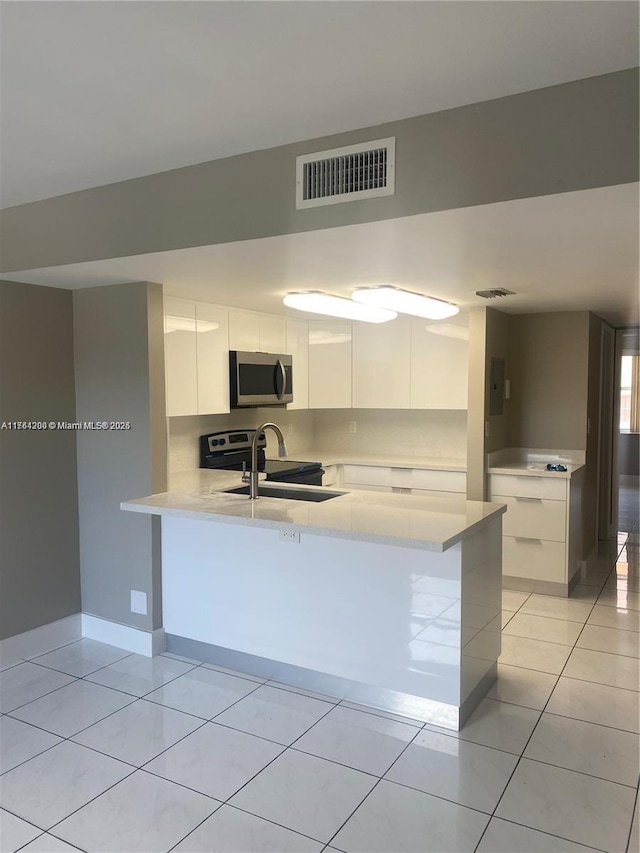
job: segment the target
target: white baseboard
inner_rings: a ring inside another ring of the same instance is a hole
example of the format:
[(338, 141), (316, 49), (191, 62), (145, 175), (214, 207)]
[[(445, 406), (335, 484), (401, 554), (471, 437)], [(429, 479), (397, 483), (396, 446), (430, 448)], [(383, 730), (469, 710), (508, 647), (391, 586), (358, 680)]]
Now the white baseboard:
[(164, 629), (158, 629), (151, 632), (135, 628), (87, 614), (82, 613), (82, 636), (101, 642), (106, 643), (131, 652), (151, 657), (163, 652), (166, 646)]
[(4, 668), (20, 661), (36, 657), (54, 649), (82, 638), (83, 634), (81, 613), (77, 613), (35, 629), (16, 635), (0, 641), (0, 667)]

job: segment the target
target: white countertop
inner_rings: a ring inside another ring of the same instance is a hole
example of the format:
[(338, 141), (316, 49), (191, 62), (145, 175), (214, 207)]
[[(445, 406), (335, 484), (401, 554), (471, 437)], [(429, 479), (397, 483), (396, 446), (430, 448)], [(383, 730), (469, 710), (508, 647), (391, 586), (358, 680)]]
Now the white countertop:
[(546, 464), (533, 463), (525, 461), (513, 461), (515, 462), (487, 468), (489, 474), (508, 474), (522, 476), (526, 476), (558, 478), (570, 479), (574, 474), (585, 467), (584, 464), (574, 464), (567, 462), (562, 463), (567, 467), (567, 471), (550, 471), (546, 470)]
[(329, 452), (313, 449), (300, 453), (296, 452), (292, 455), (299, 461), (320, 461), (324, 466), (341, 464), (342, 465), (367, 465), (397, 468), (407, 468), (432, 470), (466, 472), (467, 467), (465, 459), (440, 457), (389, 455), (380, 455), (372, 453), (358, 454), (347, 452), (341, 453)]
[[(488, 455), (487, 461), (489, 474), (501, 474), (538, 477), (542, 476), (554, 478), (569, 479), (576, 473), (584, 468), (584, 451), (549, 449), (515, 448), (506, 448)], [(567, 471), (549, 471), (545, 468), (548, 463), (565, 465)]]
[[(491, 518), (505, 512), (505, 505), (466, 500), (464, 496), (443, 494), (440, 498), (359, 490), (350, 492), (340, 488), (341, 496), (319, 503), (264, 497), (252, 502), (247, 496), (224, 493), (224, 489), (240, 485), (239, 473), (196, 469), (172, 475), (169, 492), (123, 501), (120, 508), (127, 511), (254, 527), (292, 530), (303, 533), (442, 552), (463, 539)], [(292, 490), (324, 487), (297, 486), (286, 484)]]

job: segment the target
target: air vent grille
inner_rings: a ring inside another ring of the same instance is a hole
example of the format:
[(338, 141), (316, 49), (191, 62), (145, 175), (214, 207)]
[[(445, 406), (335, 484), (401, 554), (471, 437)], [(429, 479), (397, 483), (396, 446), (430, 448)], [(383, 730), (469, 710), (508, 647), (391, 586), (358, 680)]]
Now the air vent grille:
[(296, 205), (298, 209), (393, 194), (395, 187), (394, 175), (395, 161), (395, 137), (297, 157), (297, 180)]
[(491, 299), (499, 297), (503, 297), (511, 295), (515, 295), (514, 292), (504, 288), (497, 288), (493, 289), (476, 291), (475, 294), (480, 297), (487, 299)]

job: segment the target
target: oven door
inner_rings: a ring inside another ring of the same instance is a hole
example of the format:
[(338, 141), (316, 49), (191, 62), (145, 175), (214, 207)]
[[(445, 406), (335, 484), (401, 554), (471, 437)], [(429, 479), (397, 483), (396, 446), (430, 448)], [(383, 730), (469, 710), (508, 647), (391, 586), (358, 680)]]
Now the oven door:
[(230, 379), (231, 407), (236, 408), (256, 406), (281, 406), (293, 401), (292, 384), (292, 357), (288, 355), (230, 351)]

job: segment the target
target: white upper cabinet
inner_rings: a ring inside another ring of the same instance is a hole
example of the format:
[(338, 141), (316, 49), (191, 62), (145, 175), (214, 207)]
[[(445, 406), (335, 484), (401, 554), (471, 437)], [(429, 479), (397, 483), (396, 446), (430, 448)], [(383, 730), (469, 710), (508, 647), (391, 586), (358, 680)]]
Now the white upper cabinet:
[(352, 404), (352, 332), (350, 323), (313, 321), (309, 323), (309, 408), (350, 408)]
[(352, 404), (354, 408), (394, 408), (409, 409), (410, 403), (411, 319), (404, 317), (399, 317), (392, 321), (380, 324), (353, 323), (353, 400)]
[(427, 325), (435, 325), (432, 321), (421, 319), (411, 320), (411, 341), (410, 408), (415, 409), (467, 409), (468, 369), (468, 340), (427, 331)]
[(254, 314), (229, 310), (229, 350), (256, 352), (260, 350), (260, 319), (258, 314)]
[(198, 398), (198, 414), (209, 414), (226, 413), (230, 411), (229, 381), (229, 344), (228, 311), (205, 303), (196, 303), (197, 386)]
[(287, 409), (308, 409), (309, 405), (309, 336), (308, 323), (303, 321), (286, 320), (286, 353), (292, 356), (293, 368), (293, 402), (287, 405)]
[(169, 297), (165, 297), (164, 304), (166, 402), (167, 416), (193, 415), (198, 413), (197, 382), (196, 306), (194, 302)]
[(286, 319), (267, 315), (259, 315), (259, 344), (258, 351), (277, 354), (283, 354), (286, 352), (287, 340)]
[(229, 310), (229, 349), (233, 350), (253, 352), (266, 352), (278, 354), (285, 353), (287, 337), (286, 322), (284, 318), (254, 313)]

